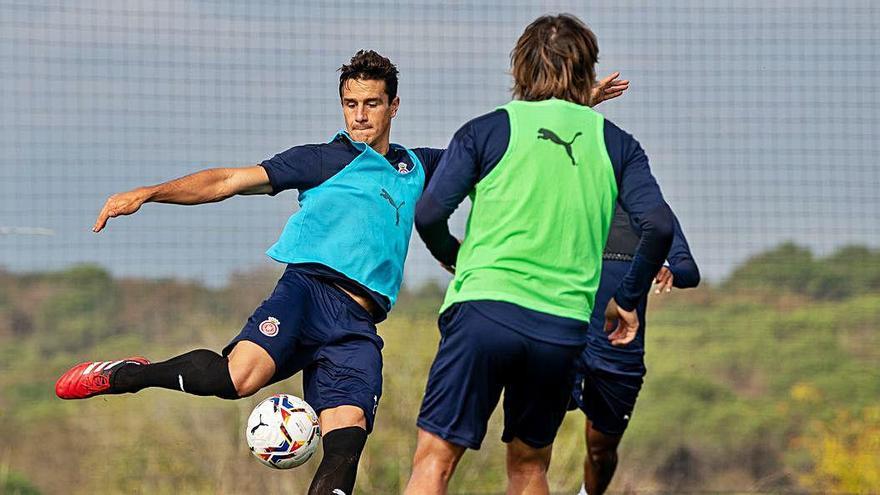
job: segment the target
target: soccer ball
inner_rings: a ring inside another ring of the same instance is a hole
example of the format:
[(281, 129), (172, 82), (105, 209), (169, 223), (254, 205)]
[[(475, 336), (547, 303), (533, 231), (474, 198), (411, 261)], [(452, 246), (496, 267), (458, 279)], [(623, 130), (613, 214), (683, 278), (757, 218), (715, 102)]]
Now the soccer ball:
[(264, 400), (257, 405), (249, 416), (246, 429), (246, 439), (251, 451), (263, 464), (276, 469), (289, 469), (305, 463), (315, 452), (320, 442), (321, 434), (317, 415), (309, 404), (297, 397), (285, 394), (276, 394)]

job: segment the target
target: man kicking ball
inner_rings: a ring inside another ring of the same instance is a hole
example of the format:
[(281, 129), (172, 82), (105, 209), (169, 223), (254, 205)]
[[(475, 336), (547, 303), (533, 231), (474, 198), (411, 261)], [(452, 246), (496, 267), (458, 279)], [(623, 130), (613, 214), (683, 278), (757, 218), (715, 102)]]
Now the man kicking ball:
[(389, 142), (391, 123), (399, 107), (397, 69), (388, 59), (372, 51), (360, 51), (341, 70), (339, 93), (346, 127), (325, 144), (297, 146), (253, 167), (210, 169), (155, 186), (139, 188), (109, 197), (92, 230), (101, 232), (109, 218), (133, 214), (147, 201), (191, 205), (220, 201), (238, 194), (275, 194), (288, 189), (299, 189), (300, 210), (291, 216), (279, 238), (266, 254), (288, 266), (271, 295), (257, 308), (240, 333), (219, 353), (201, 348), (153, 365), (143, 358), (87, 362), (74, 366), (57, 381), (56, 394), (63, 399), (82, 399), (101, 394), (133, 393), (152, 386), (198, 395), (234, 399), (251, 395), (265, 386), (303, 371), (304, 397), (320, 415), (324, 455), (310, 487), (309, 494), (351, 493), (360, 456), (382, 394), (382, 341), (375, 326), (393, 306), (400, 286), (417, 202), (427, 178), (443, 150), (409, 149)]

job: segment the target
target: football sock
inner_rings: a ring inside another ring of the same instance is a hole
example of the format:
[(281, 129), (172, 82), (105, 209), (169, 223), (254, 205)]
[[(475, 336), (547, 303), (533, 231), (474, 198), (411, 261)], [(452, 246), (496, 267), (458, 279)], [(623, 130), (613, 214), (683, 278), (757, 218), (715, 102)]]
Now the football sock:
[(115, 393), (136, 392), (148, 387), (159, 387), (201, 396), (215, 396), (226, 399), (239, 399), (228, 369), (228, 359), (210, 350), (198, 349), (162, 362), (146, 365), (123, 365), (111, 377), (111, 390)]
[(354, 487), (359, 459), (367, 438), (367, 432), (361, 427), (353, 426), (330, 431), (323, 439), (323, 459), (316, 472), (308, 492), (309, 495), (351, 495)]

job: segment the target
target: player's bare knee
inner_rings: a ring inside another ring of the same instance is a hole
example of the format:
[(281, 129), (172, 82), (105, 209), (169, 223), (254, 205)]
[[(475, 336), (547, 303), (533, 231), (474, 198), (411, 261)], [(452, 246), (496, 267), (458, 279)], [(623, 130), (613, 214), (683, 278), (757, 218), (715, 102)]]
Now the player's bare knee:
[(589, 458), (592, 463), (596, 465), (606, 465), (615, 464), (617, 461), (617, 452), (616, 447), (606, 446), (601, 445), (597, 446), (590, 445), (588, 451)]
[(248, 397), (254, 394), (262, 388), (267, 383), (268, 379), (261, 373), (254, 369), (243, 366), (233, 366), (230, 361), (230, 373), (236, 392), (240, 398)]
[(428, 446), (418, 448), (414, 456), (414, 464), (418, 465), (429, 466), (433, 469), (445, 472), (451, 472), (457, 459), (454, 455), (445, 449)]
[(454, 473), (457, 462), (457, 458), (440, 449), (421, 449), (416, 452), (413, 461), (413, 473), (418, 475), (425, 476), (438, 480), (444, 483), (448, 483)]
[(254, 382), (246, 380), (242, 382), (235, 381), (233, 378), (233, 382), (236, 388), (236, 392), (239, 398), (244, 398), (249, 397), (253, 395), (263, 387), (256, 386)]
[(538, 475), (547, 473), (549, 467), (549, 463), (546, 459), (532, 458), (521, 458), (508, 463), (508, 473), (512, 475)]
[(457, 463), (464, 451), (464, 447), (458, 446), (446, 441), (435, 435), (420, 429), (418, 442), (413, 461), (413, 470), (425, 473), (429, 473), (433, 476), (445, 481), (449, 480), (455, 470)]
[(549, 467), (552, 451), (550, 446), (539, 448), (531, 447), (516, 439), (508, 444), (507, 459), (507, 465), (509, 474), (537, 474), (546, 473)]
[(359, 427), (365, 430), (367, 429), (367, 423), (366, 416), (363, 409), (359, 407), (351, 405), (343, 405), (322, 410), (319, 415), (319, 420), (322, 431), (326, 434), (334, 430), (351, 427)]
[(237, 393), (241, 397), (247, 397), (253, 395), (269, 382), (275, 371), (274, 359), (261, 347), (249, 341), (242, 341), (237, 343), (228, 356), (229, 373)]

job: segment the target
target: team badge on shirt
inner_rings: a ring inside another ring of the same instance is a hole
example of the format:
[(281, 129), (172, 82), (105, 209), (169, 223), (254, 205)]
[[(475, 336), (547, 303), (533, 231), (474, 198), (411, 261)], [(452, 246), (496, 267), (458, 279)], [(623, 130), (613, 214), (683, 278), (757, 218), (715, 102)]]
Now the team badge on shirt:
[(401, 174), (406, 174), (410, 172), (411, 170), (406, 162), (402, 161), (398, 163), (398, 172)]
[(261, 323), (260, 322), (259, 328), (260, 332), (269, 337), (273, 337), (277, 335), (279, 331), (280, 327), (280, 321), (273, 317), (269, 317)]

